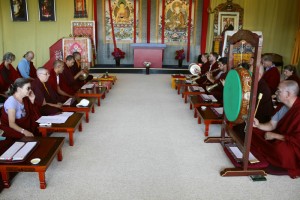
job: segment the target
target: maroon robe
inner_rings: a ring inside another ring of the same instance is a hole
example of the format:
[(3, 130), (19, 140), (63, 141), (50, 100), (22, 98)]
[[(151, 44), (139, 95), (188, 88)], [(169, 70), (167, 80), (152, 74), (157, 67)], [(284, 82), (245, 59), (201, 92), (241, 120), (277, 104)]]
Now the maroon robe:
[[(74, 76), (81, 71), (81, 68), (80, 63), (79, 63), (75, 61), (73, 66), (71, 68), (73, 75)], [(93, 76), (92, 75), (88, 75), (88, 76), (85, 80), (81, 80), (77, 79), (76, 80), (80, 87), (81, 87), (87, 82), (92, 80), (93, 78)]]
[(271, 165), (282, 168), (287, 170), (289, 174), (292, 178), (300, 175), (300, 100), (298, 97), (293, 105), (278, 123), (276, 128), (273, 132), (284, 135), (286, 141), (276, 140), (265, 140), (264, 137), (265, 132), (259, 129), (255, 128), (253, 129), (252, 140), (252, 148), (258, 153), (266, 159)]
[(74, 78), (74, 76), (71, 68), (65, 65), (64, 68), (63, 73), (59, 75), (60, 80), (59, 85), (61, 89), (62, 90), (68, 94), (70, 95), (74, 95), (78, 90), (80, 87), (80, 86)]
[(278, 69), (276, 68), (278, 67), (273, 66), (266, 71), (265, 72), (262, 78), (265, 80), (270, 89), (272, 93), (272, 94), (276, 94), (275, 93), (280, 82), (280, 74)]
[[(201, 86), (211, 85), (211, 82), (208, 80), (206, 75), (205, 74), (209, 71), (215, 70), (218, 69), (218, 62), (215, 62), (210, 68), (210, 63), (208, 62), (204, 64), (201, 69), (201, 75), (199, 76), (203, 76), (199, 79), (195, 81)], [(212, 75), (215, 76), (220, 72), (213, 72)]]
[[(43, 105), (43, 102), (45, 98), (45, 102), (48, 103), (57, 104), (60, 100), (59, 96), (58, 95), (54, 89), (53, 89), (47, 81), (45, 84), (45, 88), (42, 82), (37, 78), (31, 83), (32, 89), (33, 93), (34, 91), (35, 97), (35, 104), (39, 106), (40, 108), (41, 115), (45, 116), (49, 115), (53, 115), (63, 111), (59, 108), (48, 105)], [(46, 89), (47, 87), (47, 91)]]
[[(26, 116), (15, 120), (15, 123), (19, 126), (31, 132), (36, 136), (40, 135), (37, 126), (38, 128), (38, 123), (36, 123), (36, 119), (37, 121), (41, 116), (39, 111), (38, 106), (31, 103), (28, 97), (24, 97), (23, 99), (24, 107), (26, 114)], [(14, 140), (20, 139), (25, 136), (21, 133), (15, 130), (9, 126), (8, 114), (6, 113), (4, 109), (2, 109), (1, 118), (1, 122), (0, 129), (4, 130), (3, 136)]]
[(228, 72), (225, 72), (221, 74), (219, 78), (215, 80), (214, 84), (215, 84), (219, 83), (217, 84), (219, 85), (212, 89), (213, 90), (209, 93), (212, 95), (220, 102), (223, 103), (223, 87), (224, 89), (222, 82), (221, 84), (221, 80), (225, 80)]
[(0, 91), (1, 89), (0, 93), (2, 94), (6, 94), (5, 93), (8, 89), (11, 84), (13, 84), (16, 79), (20, 77), (18, 73), (14, 67), (10, 64), (9, 65), (9, 69), (7, 69), (4, 65), (4, 61), (0, 66)]
[(50, 76), (47, 82), (55, 92), (56, 92), (59, 97), (59, 102), (64, 102), (69, 98), (64, 96), (63, 96), (58, 93), (57, 75), (54, 70), (54, 69), (53, 67), (50, 71)]

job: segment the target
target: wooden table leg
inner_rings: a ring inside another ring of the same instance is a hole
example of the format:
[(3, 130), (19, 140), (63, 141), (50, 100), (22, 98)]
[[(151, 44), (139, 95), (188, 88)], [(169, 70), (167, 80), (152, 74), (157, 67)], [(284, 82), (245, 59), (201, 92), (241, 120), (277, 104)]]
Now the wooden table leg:
[(180, 92), (180, 88), (182, 87), (177, 87), (177, 93), (179, 96)]
[(40, 131), (42, 135), (42, 137), (47, 137), (47, 130), (45, 129), (44, 129), (40, 130)]
[(74, 141), (73, 136), (74, 132), (73, 131), (69, 131), (69, 145), (72, 146), (74, 145)]
[(89, 111), (87, 111), (86, 114), (86, 121), (88, 124), (89, 120)]
[(40, 188), (41, 189), (45, 189), (46, 187), (45, 175), (45, 171), (41, 171), (43, 172), (38, 172), (39, 174)]
[(81, 132), (82, 130), (82, 123), (80, 123), (79, 126), (78, 130)]
[(100, 106), (100, 97), (97, 98), (98, 102), (98, 106)]
[(195, 107), (194, 110), (194, 118), (197, 118), (197, 112)]
[(192, 103), (190, 103), (190, 110), (192, 110), (193, 106), (192, 107)]
[(188, 95), (186, 94), (184, 94), (184, 102), (187, 103), (187, 99)]
[(62, 161), (63, 159), (62, 153), (62, 149), (60, 149), (57, 154), (57, 159), (58, 161)]
[(94, 105), (93, 103), (92, 108), (92, 113), (94, 113), (95, 112)]
[(205, 122), (205, 136), (208, 136), (209, 128), (210, 122)]
[(201, 124), (201, 118), (202, 117), (198, 116), (198, 124)]
[(10, 187), (9, 176), (8, 172), (5, 171), (1, 171), (1, 173), (3, 184), (5, 188), (9, 188)]
[(102, 96), (102, 99), (105, 99), (106, 96), (105, 91)]

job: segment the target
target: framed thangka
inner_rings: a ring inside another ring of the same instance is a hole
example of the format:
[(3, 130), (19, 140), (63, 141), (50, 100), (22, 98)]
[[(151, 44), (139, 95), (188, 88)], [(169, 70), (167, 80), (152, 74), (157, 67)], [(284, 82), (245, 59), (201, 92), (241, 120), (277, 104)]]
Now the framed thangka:
[[(157, 38), (159, 42), (162, 42), (162, 32), (164, 32), (164, 37), (163, 39), (165, 44), (174, 45), (182, 45), (188, 43), (188, 27), (191, 30), (190, 35), (190, 42), (193, 43), (194, 41), (194, 35), (195, 13), (194, 9), (196, 0), (192, 0), (192, 6), (191, 4), (189, 0), (166, 0), (164, 6), (162, 0), (157, 0), (159, 17), (158, 15), (158, 29)], [(189, 16), (191, 16), (190, 28), (188, 22)], [(164, 13), (164, 27), (162, 21), (163, 15)], [(191, 5), (191, 13), (188, 12)]]
[(26, 0), (10, 0), (11, 14), (12, 20), (15, 21), (28, 21), (28, 17), (27, 2)]
[[(141, 41), (141, 12), (140, 8), (141, 6), (140, 0), (111, 0), (111, 9), (109, 9), (109, 0), (105, 0), (104, 12), (105, 16), (105, 43), (112, 43), (113, 41), (112, 34), (112, 30), (110, 18), (110, 11), (111, 11), (113, 23), (114, 33), (116, 41), (122, 43), (134, 43), (134, 15), (136, 15), (136, 42)], [(136, 7), (134, 10), (134, 1), (136, 1)]]
[(55, 0), (39, 0), (39, 17), (40, 21), (56, 21), (55, 6)]

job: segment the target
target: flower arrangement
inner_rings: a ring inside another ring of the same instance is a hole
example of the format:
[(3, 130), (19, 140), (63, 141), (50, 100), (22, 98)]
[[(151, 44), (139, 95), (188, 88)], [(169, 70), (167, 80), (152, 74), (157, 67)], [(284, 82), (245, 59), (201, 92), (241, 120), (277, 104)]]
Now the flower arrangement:
[(178, 50), (174, 53), (176, 53), (175, 59), (177, 60), (181, 60), (185, 59), (185, 56), (184, 49), (179, 49), (181, 50)]
[(125, 52), (124, 52), (120, 49), (119, 48), (115, 48), (113, 52), (112, 51), (112, 55), (113, 55), (115, 60), (120, 59), (126, 58), (125, 57)]

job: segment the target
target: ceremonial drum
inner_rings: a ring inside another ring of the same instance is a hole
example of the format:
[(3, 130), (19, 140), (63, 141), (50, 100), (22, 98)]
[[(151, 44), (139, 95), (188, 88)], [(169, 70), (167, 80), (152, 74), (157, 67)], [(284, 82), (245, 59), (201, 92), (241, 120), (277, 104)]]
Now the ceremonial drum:
[(244, 68), (240, 67), (239, 68), (233, 69), (229, 71), (226, 77), (225, 82), (223, 93), (224, 112), (226, 116), (227, 119), (231, 122), (238, 124), (243, 122), (246, 120), (248, 111), (250, 97), (251, 87), (251, 83), (252, 81), (250, 72)]

